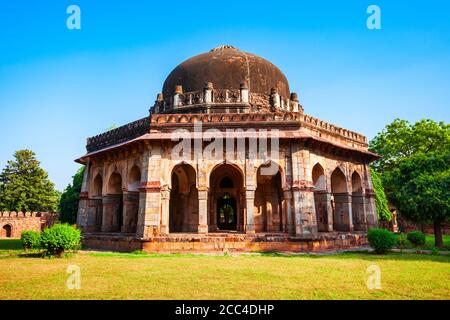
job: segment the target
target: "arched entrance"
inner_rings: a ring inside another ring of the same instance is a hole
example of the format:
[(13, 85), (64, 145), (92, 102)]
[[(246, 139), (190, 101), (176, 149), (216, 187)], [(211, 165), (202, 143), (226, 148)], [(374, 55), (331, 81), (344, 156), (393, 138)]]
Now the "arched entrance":
[(336, 168), (333, 172), (331, 176), (331, 185), (333, 197), (333, 229), (336, 231), (350, 231), (350, 227), (351, 223), (349, 218), (350, 214), (349, 210), (350, 210), (349, 206), (351, 202), (347, 189), (346, 177), (340, 168)]
[(314, 188), (314, 197), (316, 216), (317, 224), (319, 232), (324, 232), (329, 231), (328, 228), (329, 223), (328, 218), (328, 209), (327, 211), (328, 203), (328, 195), (326, 189), (326, 184), (324, 170), (322, 166), (318, 162), (313, 168), (312, 172), (312, 176)]
[(352, 215), (354, 230), (359, 231), (365, 231), (364, 203), (362, 183), (362, 180), (358, 172), (354, 171), (352, 175)]
[(174, 167), (171, 178), (171, 186), (169, 206), (169, 232), (196, 232), (199, 224), (198, 190), (196, 186), (196, 174), (195, 170), (191, 165), (185, 164), (181, 164)]
[(102, 231), (107, 232), (120, 232), (123, 224), (123, 200), (122, 177), (117, 171), (111, 174), (108, 182), (107, 195), (103, 199), (103, 218)]
[(137, 228), (138, 213), (139, 205), (139, 189), (141, 178), (141, 172), (138, 166), (134, 165), (131, 169), (128, 175), (128, 181), (127, 192), (123, 196), (124, 206), (122, 231), (129, 233), (135, 233)]
[(102, 196), (103, 190), (103, 181), (102, 176), (98, 173), (94, 179), (93, 184), (92, 196), (91, 196), (89, 201), (90, 205), (90, 214), (88, 219), (90, 219), (89, 224), (92, 228), (93, 231), (100, 231), (102, 226), (103, 206), (103, 200)]
[(8, 224), (7, 224), (2, 227), (0, 235), (0, 238), (11, 238), (12, 236), (12, 226)]
[(217, 219), (216, 223), (219, 230), (237, 230), (237, 209), (236, 200), (227, 193), (217, 200)]
[(255, 209), (254, 214), (255, 232), (282, 231), (284, 222), (287, 218), (282, 216), (282, 202), (283, 198), (281, 176), (281, 168), (276, 164), (270, 161), (270, 163), (262, 165), (257, 169), (257, 187), (255, 191), (255, 198), (254, 203)]
[(232, 165), (222, 164), (213, 169), (210, 176), (209, 209), (209, 224), (211, 231), (242, 231), (244, 228), (244, 210), (243, 175), (240, 169)]

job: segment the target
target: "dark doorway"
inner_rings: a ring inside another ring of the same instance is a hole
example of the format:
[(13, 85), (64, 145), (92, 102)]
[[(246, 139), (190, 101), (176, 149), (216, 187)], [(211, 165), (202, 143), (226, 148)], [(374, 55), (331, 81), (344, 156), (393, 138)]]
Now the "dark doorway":
[(12, 236), (12, 229), (11, 225), (4, 225), (1, 231), (2, 231), (0, 237), (4, 237), (9, 238)]
[(217, 200), (217, 226), (219, 230), (237, 230), (237, 209), (236, 200), (229, 195), (230, 194), (226, 194)]

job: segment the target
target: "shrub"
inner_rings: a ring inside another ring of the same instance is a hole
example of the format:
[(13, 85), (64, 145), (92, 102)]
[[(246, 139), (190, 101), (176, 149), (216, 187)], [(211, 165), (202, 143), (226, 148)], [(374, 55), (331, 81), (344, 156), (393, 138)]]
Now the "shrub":
[(391, 250), (394, 246), (396, 242), (395, 235), (391, 232), (385, 229), (370, 229), (368, 232), (368, 240), (370, 245), (375, 251), (375, 252), (380, 254), (385, 253)]
[(407, 242), (408, 242), (407, 237), (407, 235), (403, 233), (402, 233), (398, 235), (397, 240), (397, 244), (400, 249), (402, 249), (406, 248)]
[(407, 234), (407, 239), (415, 246), (421, 246), (425, 244), (425, 235), (423, 232), (419, 231), (413, 231)]
[(39, 249), (40, 247), (40, 242), (41, 238), (40, 233), (39, 233), (35, 231), (23, 231), (21, 235), (21, 238), (22, 246), (25, 250), (32, 249)]
[(80, 245), (81, 235), (80, 230), (67, 224), (57, 224), (44, 230), (41, 235), (41, 246), (44, 250), (45, 255), (50, 256), (55, 256), (60, 257), (67, 250), (73, 250), (78, 249)]

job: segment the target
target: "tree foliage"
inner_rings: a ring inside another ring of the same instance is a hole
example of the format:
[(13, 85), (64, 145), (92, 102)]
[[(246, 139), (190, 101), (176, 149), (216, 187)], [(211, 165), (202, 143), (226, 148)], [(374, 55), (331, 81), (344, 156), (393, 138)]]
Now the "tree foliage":
[(81, 167), (73, 177), (73, 180), (71, 184), (69, 184), (62, 194), (59, 205), (60, 215), (60, 221), (64, 223), (75, 224), (77, 215), (79, 200), (79, 195), (81, 191), (83, 178), (85, 167)]
[(37, 160), (34, 152), (30, 150), (21, 150), (14, 153), (14, 160), (8, 161), (6, 166), (0, 175), (0, 210), (7, 211), (56, 211), (59, 200), (59, 193), (55, 190), (54, 185), (49, 179), (46, 171), (40, 167), (40, 162)]
[(384, 157), (374, 164), (374, 168), (381, 174), (383, 185), (389, 200), (396, 206), (402, 216), (417, 223), (434, 223), (436, 246), (442, 246), (441, 224), (449, 219), (450, 194), (450, 125), (441, 122), (437, 123), (431, 120), (423, 120), (413, 124), (403, 120), (396, 119), (372, 140), (370, 146), (371, 151), (378, 153)]
[(374, 190), (375, 194), (375, 199), (376, 209), (379, 220), (386, 221), (390, 221), (392, 218), (392, 214), (389, 209), (388, 202), (381, 179), (380, 174), (371, 168), (371, 176)]

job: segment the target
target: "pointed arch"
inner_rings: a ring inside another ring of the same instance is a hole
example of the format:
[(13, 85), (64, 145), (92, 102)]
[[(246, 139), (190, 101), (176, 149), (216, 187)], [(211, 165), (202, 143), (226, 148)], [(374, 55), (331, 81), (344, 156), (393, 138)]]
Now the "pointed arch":
[(336, 231), (351, 231), (352, 227), (351, 215), (350, 211), (351, 201), (349, 198), (347, 187), (347, 180), (345, 175), (341, 168), (337, 167), (331, 174), (331, 182), (333, 217), (333, 229)]
[(316, 216), (317, 226), (319, 232), (324, 232), (329, 231), (330, 228), (329, 225), (332, 224), (331, 218), (328, 214), (328, 194), (326, 191), (326, 182), (324, 169), (320, 163), (314, 165), (312, 172), (312, 177), (314, 188), (314, 199)]
[(128, 188), (127, 186), (128, 191), (134, 192), (138, 192), (139, 190), (140, 183), (141, 179), (141, 172), (140, 168), (136, 165), (132, 165), (134, 166), (130, 169), (128, 176)]
[(169, 205), (169, 232), (193, 232), (197, 230), (198, 224), (198, 212), (199, 208), (198, 203), (198, 190), (196, 184), (196, 170), (189, 164), (183, 162), (173, 167), (171, 174), (171, 186)]
[(3, 226), (0, 231), (0, 238), (11, 238), (13, 233), (13, 229), (11, 224), (7, 224)]
[(359, 231), (365, 231), (366, 227), (366, 222), (364, 205), (363, 188), (361, 175), (355, 170), (352, 175), (352, 195), (351, 193), (352, 201), (352, 219), (354, 230)]

